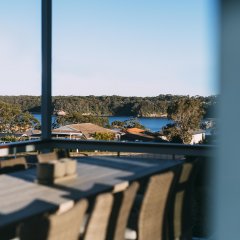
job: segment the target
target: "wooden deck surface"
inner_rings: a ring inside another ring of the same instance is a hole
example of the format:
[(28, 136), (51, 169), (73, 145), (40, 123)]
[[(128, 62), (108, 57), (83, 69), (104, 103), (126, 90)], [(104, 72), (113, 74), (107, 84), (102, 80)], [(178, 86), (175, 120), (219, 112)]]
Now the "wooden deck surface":
[(29, 217), (45, 212), (50, 212), (63, 209), (71, 205), (77, 200), (85, 197), (87, 198), (95, 195), (100, 192), (107, 191), (119, 191), (127, 187), (129, 182), (159, 172), (164, 171), (181, 163), (181, 160), (175, 160), (151, 158), (113, 157), (105, 156), (107, 157), (84, 157), (78, 158), (78, 177), (75, 179), (51, 186), (45, 186), (36, 183), (36, 169), (31, 169), (11, 174), (6, 174), (0, 175), (0, 229), (2, 229), (9, 225), (16, 224)]

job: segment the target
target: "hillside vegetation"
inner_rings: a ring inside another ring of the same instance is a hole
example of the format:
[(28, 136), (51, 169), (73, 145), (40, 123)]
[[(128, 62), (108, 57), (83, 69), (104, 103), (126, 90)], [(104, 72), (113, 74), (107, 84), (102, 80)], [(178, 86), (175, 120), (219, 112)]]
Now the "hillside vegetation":
[[(175, 102), (181, 99), (190, 96), (168, 95), (161, 95), (154, 97), (127, 97), (112, 95), (114, 96), (54, 96), (52, 103), (52, 109), (53, 113), (57, 113), (58, 111), (62, 110), (68, 113), (77, 112), (84, 115), (103, 116), (126, 116), (149, 117), (154, 117), (167, 116), (167, 111), (172, 102)], [(41, 108), (41, 98), (38, 96), (0, 96), (0, 101), (12, 104), (18, 104), (22, 111), (36, 112), (40, 112)], [(214, 111), (212, 111), (217, 101), (218, 96), (212, 96), (204, 97), (200, 96), (196, 96), (191, 98), (197, 99), (202, 102), (202, 104), (205, 113), (205, 117), (212, 117)]]

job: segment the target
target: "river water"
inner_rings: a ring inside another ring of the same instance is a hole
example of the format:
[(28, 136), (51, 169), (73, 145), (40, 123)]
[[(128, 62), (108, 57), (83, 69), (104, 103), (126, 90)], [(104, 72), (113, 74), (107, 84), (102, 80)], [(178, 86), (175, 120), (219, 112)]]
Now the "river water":
[[(157, 118), (142, 117), (138, 117), (140, 118), (137, 118), (140, 123), (144, 126), (151, 131), (156, 132), (156, 131), (160, 131), (162, 128), (164, 126), (170, 123), (172, 123), (172, 121), (167, 119), (168, 118), (155, 117)], [(131, 119), (133, 117), (127, 116), (111, 116), (109, 117), (108, 117), (110, 125), (113, 121), (119, 120), (117, 121), (123, 121)], [(37, 118), (41, 123), (41, 114), (33, 114), (35, 118)], [(52, 122), (54, 122), (56, 118), (56, 116), (52, 116)]]
[[(159, 131), (163, 128), (162, 127), (170, 123), (172, 123), (172, 121), (167, 119), (168, 118), (154, 118), (144, 117), (140, 117), (138, 118), (137, 118), (140, 123), (148, 129), (154, 132)], [(119, 116), (116, 116), (112, 117), (108, 117), (109, 119), (110, 124), (114, 121), (118, 120), (121, 121), (129, 120), (131, 117), (126, 116), (126, 117)]]

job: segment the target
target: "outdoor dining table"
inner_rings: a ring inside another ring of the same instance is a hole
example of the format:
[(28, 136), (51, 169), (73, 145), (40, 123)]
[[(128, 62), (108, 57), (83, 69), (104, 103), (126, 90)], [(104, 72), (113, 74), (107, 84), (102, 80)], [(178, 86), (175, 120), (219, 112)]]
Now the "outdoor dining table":
[(163, 172), (182, 163), (182, 160), (178, 160), (151, 158), (142, 156), (128, 157), (100, 156), (102, 157), (83, 157), (77, 158), (77, 178), (65, 181), (52, 185), (42, 185), (36, 182), (36, 168), (30, 168), (30, 169), (9, 174), (0, 174), (0, 239), (3, 239), (1, 233), (6, 231), (6, 229), (14, 229), (20, 223), (26, 219), (46, 212), (63, 211), (73, 205), (75, 201), (84, 198), (90, 198), (102, 192), (111, 191), (116, 192), (124, 190), (128, 186), (130, 182), (158, 173)]

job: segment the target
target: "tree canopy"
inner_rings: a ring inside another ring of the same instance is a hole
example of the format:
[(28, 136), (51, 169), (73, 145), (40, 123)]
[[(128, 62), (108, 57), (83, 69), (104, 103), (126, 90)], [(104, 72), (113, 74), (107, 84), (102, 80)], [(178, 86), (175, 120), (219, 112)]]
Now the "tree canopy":
[(64, 116), (57, 116), (56, 121), (54, 124), (54, 127), (57, 127), (70, 124), (85, 123), (91, 123), (96, 124), (100, 126), (107, 127), (109, 127), (109, 123), (108, 118), (104, 117), (98, 117), (90, 115), (82, 115), (81, 113), (77, 112), (71, 112)]
[(103, 140), (107, 141), (114, 140), (115, 138), (115, 134), (113, 133), (107, 133), (107, 132), (105, 133), (97, 132), (93, 134), (93, 138), (96, 140)]
[[(123, 116), (146, 117), (155, 117), (166, 116), (168, 107), (170, 106), (172, 102), (177, 101), (185, 96), (173, 95), (168, 94), (166, 95), (161, 94), (154, 97), (127, 97), (112, 95), (114, 96), (52, 96), (52, 109), (53, 113), (57, 113), (57, 112), (62, 110), (68, 113), (75, 112), (80, 113), (84, 115), (101, 116)], [(0, 96), (0, 100), (6, 103), (15, 104), (20, 107), (22, 111), (36, 112), (40, 112), (41, 108), (41, 98), (38, 96)], [(209, 97), (196, 96), (195, 98), (201, 101), (207, 117), (213, 116), (214, 108), (218, 101), (218, 96), (207, 96)]]
[(186, 96), (188, 97), (183, 97), (171, 103), (171, 104), (168, 108), (167, 113), (168, 118), (173, 120), (176, 124), (167, 125), (163, 130), (164, 134), (171, 140), (181, 139), (183, 143), (190, 143), (192, 137), (191, 132), (200, 128), (200, 124), (204, 114), (204, 110), (202, 101), (198, 98), (194, 97), (190, 97)]
[(0, 101), (0, 132), (8, 133), (23, 132), (38, 125), (39, 125), (39, 121), (32, 116), (29, 112), (23, 112), (19, 106), (14, 104), (11, 104)]
[(117, 120), (112, 122), (111, 127), (114, 128), (122, 128), (120, 129), (129, 128), (136, 128), (145, 129), (145, 127), (141, 124), (137, 118), (130, 118), (129, 120), (121, 121)]

